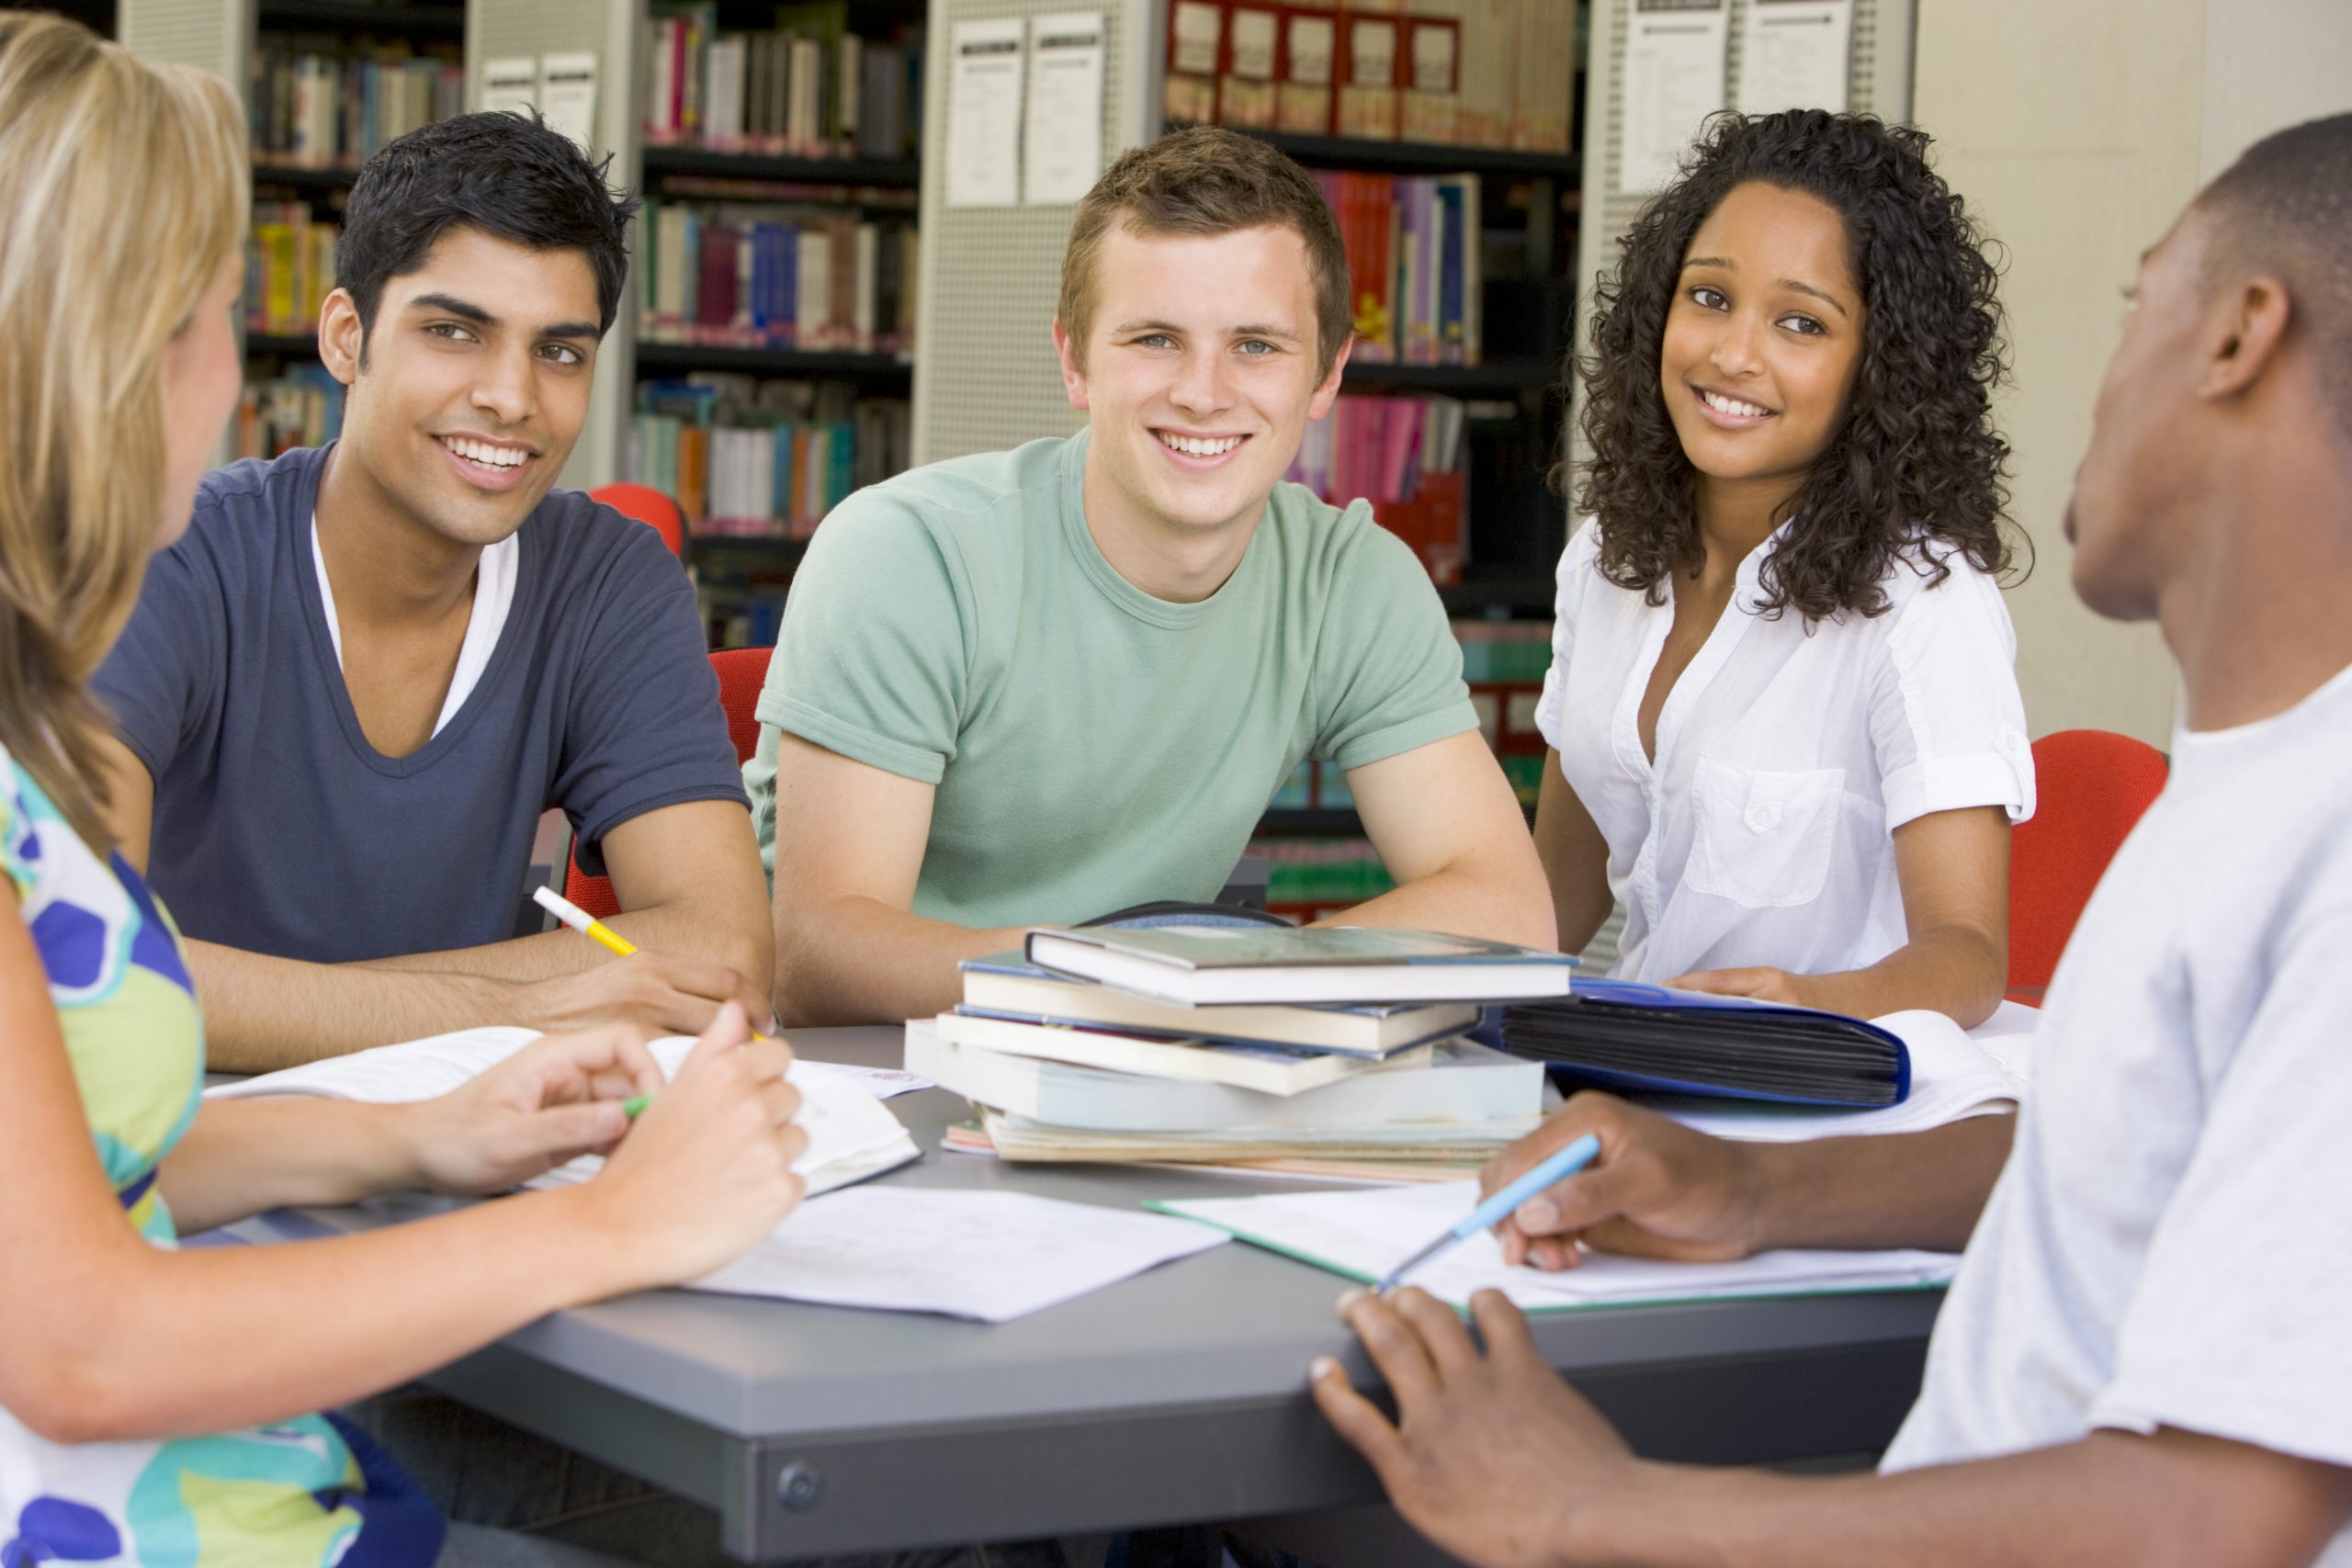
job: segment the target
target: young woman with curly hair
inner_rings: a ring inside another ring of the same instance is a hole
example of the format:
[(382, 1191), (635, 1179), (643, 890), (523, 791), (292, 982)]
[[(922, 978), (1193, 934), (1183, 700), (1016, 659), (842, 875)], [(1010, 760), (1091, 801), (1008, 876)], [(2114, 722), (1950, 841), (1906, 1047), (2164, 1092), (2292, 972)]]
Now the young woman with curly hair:
[(1618, 276), (1599, 289), (1581, 420), (1593, 454), (1576, 499), (1594, 521), (1573, 537), (1559, 566), (1555, 648), (1538, 716), (1550, 745), (1536, 830), (1566, 949), (1587, 943), (1617, 901), (1627, 910), (1617, 976), (1820, 1006), (1863, 1016), (1928, 1007), (1972, 1025), (1994, 1010), (2005, 987), (2007, 828), (2033, 808), (2033, 773), (1998, 579), (2014, 565), (2003, 531), (2005, 444), (1990, 426), (1989, 391), (2004, 371), (1994, 269), (1964, 206), (1928, 164), (1926, 135), (1863, 117), (1798, 111), (1715, 119), (1676, 183), (1649, 204), (1625, 239)]

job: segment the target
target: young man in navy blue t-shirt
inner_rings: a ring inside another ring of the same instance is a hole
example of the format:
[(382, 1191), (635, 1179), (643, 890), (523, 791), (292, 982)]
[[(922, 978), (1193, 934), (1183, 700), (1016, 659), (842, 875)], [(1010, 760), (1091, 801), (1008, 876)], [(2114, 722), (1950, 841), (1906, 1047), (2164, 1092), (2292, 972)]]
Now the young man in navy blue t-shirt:
[[(349, 389), (341, 440), (209, 475), (187, 535), (153, 565), (135, 616), (96, 681), (126, 742), (115, 762), (113, 825), (188, 935), (216, 1067), (252, 1070), (493, 1021), (550, 1028), (621, 1018), (662, 1031), (697, 1031), (729, 996), (766, 1017), (772, 954), (761, 865), (688, 581), (654, 532), (554, 483), (584, 423), (596, 352), (624, 287), (629, 199), (559, 132), (510, 115), (472, 115), (401, 138), (368, 164), (353, 192), (319, 339), (322, 362)], [(627, 913), (612, 921), (643, 950), (619, 962), (569, 931), (513, 939), (537, 819), (551, 806), (571, 815), (585, 868), (609, 871)]]

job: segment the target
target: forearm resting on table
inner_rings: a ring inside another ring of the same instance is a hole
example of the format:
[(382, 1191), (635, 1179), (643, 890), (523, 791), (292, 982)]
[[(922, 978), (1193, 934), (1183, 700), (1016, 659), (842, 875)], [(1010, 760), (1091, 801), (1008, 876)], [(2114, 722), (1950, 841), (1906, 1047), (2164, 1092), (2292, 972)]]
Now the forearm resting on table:
[(2007, 973), (2006, 941), (1973, 924), (1949, 924), (1925, 930), (1902, 947), (1867, 968), (1811, 976), (1804, 982), (1807, 1004), (1865, 1019), (1897, 1011), (1924, 1009), (1944, 1013), (1967, 1029), (1989, 1019), (2002, 1000)]
[[(637, 908), (601, 919), (600, 922), (642, 951), (703, 959), (727, 965), (759, 989), (770, 975), (772, 952), (762, 913), (756, 908), (741, 921), (716, 919), (708, 909), (684, 902)], [(366, 967), (389, 972), (457, 974), (522, 984), (575, 975), (612, 960), (614, 956), (599, 943), (566, 928), (475, 947), (368, 961)]]
[(1555, 929), (1548, 896), (1539, 884), (1531, 888), (1512, 886), (1517, 878), (1499, 879), (1478, 865), (1451, 866), (1410, 882), (1317, 924), (1433, 931), (1550, 950), (1555, 943)]
[(2309, 1563), (2344, 1521), (2352, 1495), (2346, 1471), (2219, 1438), (2165, 1428), (2150, 1436), (2102, 1429), (2078, 1441), (1996, 1459), (1872, 1476), (1819, 1479), (1645, 1464), (1568, 1529), (1564, 1561), (1619, 1564), (1707, 1564), (1711, 1568), (1839, 1568), (1931, 1562), (1951, 1568), (2092, 1568), (2105, 1564), (2177, 1568), (2287, 1568)]
[(1755, 1250), (1790, 1247), (1863, 1250), (1906, 1247), (1954, 1252), (1963, 1249), (2012, 1146), (2015, 1116), (1996, 1113), (1976, 1116), (1917, 1134), (1834, 1137), (1798, 1143), (1751, 1145), (1757, 1212), (1751, 1237)]
[(206, 1023), (208, 1066), (216, 1071), (263, 1072), (376, 1045), (503, 1020), (504, 983), (463, 974), (394, 971), (363, 964), (324, 964), (275, 957), (191, 940), (185, 944)]
[(596, 1230), (590, 1188), (580, 1187), (472, 1205), (458, 1213), (354, 1235), (285, 1246), (160, 1250), (123, 1229), (119, 1242), (78, 1265), (106, 1280), (51, 1280), (40, 1293), (77, 1308), (23, 1306), (47, 1320), (23, 1325), (44, 1343), (34, 1387), (17, 1390), (26, 1420), (54, 1440), (74, 1442), (199, 1434), (266, 1423), (338, 1404), (423, 1374), (553, 1310), (643, 1283)]
[(160, 1171), (161, 1189), (181, 1235), (193, 1235), (277, 1207), (344, 1205), (415, 1182), (415, 1163), (395, 1123), (403, 1108), (322, 1099), (208, 1100)]
[(1028, 927), (975, 929), (920, 917), (865, 895), (843, 894), (814, 900), (777, 918), (775, 1008), (779, 1028), (896, 1022), (950, 1010), (962, 999), (958, 962), (1018, 948)]

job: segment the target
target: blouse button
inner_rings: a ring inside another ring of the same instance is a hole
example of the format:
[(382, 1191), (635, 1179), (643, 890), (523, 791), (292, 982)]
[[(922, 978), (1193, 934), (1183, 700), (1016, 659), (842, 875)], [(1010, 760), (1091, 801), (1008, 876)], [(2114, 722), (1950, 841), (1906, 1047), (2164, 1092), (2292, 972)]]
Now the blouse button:
[(1779, 813), (1776, 807), (1759, 803), (1748, 807), (1745, 818), (1746, 823), (1753, 831), (1761, 832), (1769, 829), (1777, 823)]

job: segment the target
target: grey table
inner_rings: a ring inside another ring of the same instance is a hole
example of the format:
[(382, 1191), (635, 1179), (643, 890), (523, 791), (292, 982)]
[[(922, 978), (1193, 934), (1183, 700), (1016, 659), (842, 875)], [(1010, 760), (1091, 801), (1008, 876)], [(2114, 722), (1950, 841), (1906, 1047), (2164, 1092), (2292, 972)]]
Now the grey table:
[[(1364, 1383), (1369, 1363), (1333, 1314), (1341, 1278), (1237, 1242), (1004, 1325), (662, 1291), (551, 1315), (428, 1380), (456, 1398), (718, 1509), (729, 1551), (751, 1561), (1333, 1510), (1338, 1519), (1380, 1497), (1371, 1472), (1326, 1428), (1305, 1391), (1312, 1357), (1336, 1353)], [(1915, 1395), (1938, 1292), (1904, 1293), (1606, 1310), (1538, 1319), (1538, 1343), (1647, 1455), (1696, 1461), (1770, 1463), (1883, 1447)], [(926, 1156), (884, 1180), (920, 1186), (1007, 1189), (1125, 1208), (1151, 1197), (1227, 1195), (1250, 1190), (1233, 1178), (1154, 1169), (1019, 1166), (939, 1151), (940, 1132), (968, 1111), (944, 1090), (892, 1100)], [(247, 1235), (282, 1238), (392, 1224), (442, 1200), (404, 1199), (253, 1221)], [(898, 1066), (897, 1029), (795, 1032), (795, 1045), (810, 1059)]]

